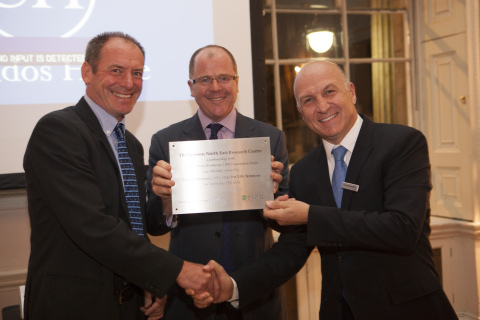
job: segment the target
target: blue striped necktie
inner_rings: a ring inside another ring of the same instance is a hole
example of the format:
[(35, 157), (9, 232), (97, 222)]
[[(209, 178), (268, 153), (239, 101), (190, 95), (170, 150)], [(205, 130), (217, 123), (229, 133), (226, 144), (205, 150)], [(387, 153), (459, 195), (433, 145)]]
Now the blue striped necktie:
[[(221, 264), (227, 273), (233, 271), (233, 262), (231, 248), (231, 241), (230, 226), (228, 220), (228, 213), (226, 211), (223, 215), (222, 239), (221, 256)], [(211, 129), (210, 140), (218, 139), (218, 132), (222, 129), (223, 125), (216, 123), (212, 123), (207, 127)]]
[(344, 160), (344, 157), (347, 151), (346, 147), (340, 146), (332, 150), (332, 154), (334, 155), (335, 163), (334, 169), (332, 177), (332, 188), (335, 200), (338, 208), (342, 207), (341, 206), (342, 199), (343, 193), (343, 189), (340, 187), (345, 180), (347, 170), (347, 166)]
[(118, 158), (123, 179), (124, 189), (128, 210), (130, 223), (134, 232), (142, 236), (144, 235), (143, 221), (140, 203), (138, 186), (133, 163), (129, 155), (125, 139), (124, 131), (125, 129), (123, 123), (118, 123), (114, 130), (118, 143), (117, 147)]

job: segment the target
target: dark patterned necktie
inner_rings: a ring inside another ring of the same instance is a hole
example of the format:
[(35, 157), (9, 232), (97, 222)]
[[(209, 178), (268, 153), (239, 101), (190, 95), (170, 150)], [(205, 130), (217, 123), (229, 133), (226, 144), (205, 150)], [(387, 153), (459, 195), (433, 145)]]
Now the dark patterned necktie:
[[(231, 248), (231, 240), (230, 227), (228, 219), (228, 214), (226, 211), (223, 215), (223, 232), (221, 252), (221, 264), (227, 273), (233, 271), (233, 262)], [(210, 140), (218, 139), (218, 132), (222, 129), (223, 125), (216, 123), (212, 123), (207, 127), (211, 129)]]
[(123, 178), (124, 189), (128, 210), (130, 223), (134, 232), (142, 236), (144, 235), (142, 215), (140, 203), (138, 186), (133, 163), (129, 155), (124, 134), (124, 126), (122, 123), (118, 123), (114, 130), (118, 143), (118, 158)]
[(344, 160), (344, 157), (347, 151), (346, 147), (340, 146), (332, 150), (332, 154), (334, 155), (335, 165), (332, 177), (332, 188), (335, 200), (338, 208), (342, 207), (341, 206), (342, 199), (343, 193), (343, 189), (340, 187), (345, 180), (347, 170), (347, 166)]

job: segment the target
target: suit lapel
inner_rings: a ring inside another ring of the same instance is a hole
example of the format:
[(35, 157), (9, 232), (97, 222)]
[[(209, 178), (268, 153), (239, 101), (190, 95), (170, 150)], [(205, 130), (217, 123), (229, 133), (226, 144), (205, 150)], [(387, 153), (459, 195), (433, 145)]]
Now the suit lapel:
[(329, 175), (326, 153), (323, 143), (320, 143), (316, 148), (313, 159), (314, 165), (315, 170), (311, 172), (313, 179), (316, 183), (311, 185), (318, 186), (318, 190), (315, 191), (320, 200), (320, 204), (330, 206), (336, 207), (336, 205)]
[(241, 138), (258, 137), (257, 127), (254, 125), (253, 121), (249, 121), (249, 119), (241, 114), (237, 111), (236, 123), (235, 128), (235, 138)]
[[(120, 199), (123, 210), (125, 221), (129, 224), (128, 212), (126, 200), (124, 192), (123, 183), (120, 170), (114, 153), (96, 116), (84, 98), (82, 97), (74, 108), (76, 112), (86, 125), (92, 132), (100, 142), (103, 147), (108, 155), (109, 161), (111, 161), (111, 165), (114, 165), (117, 173), (118, 190), (120, 190)], [(128, 143), (126, 147), (129, 147)], [(134, 168), (137, 170), (137, 167)], [(138, 172), (137, 177), (138, 179)]]
[[(362, 114), (361, 116), (363, 119), (363, 123), (357, 139), (347, 171), (345, 182), (351, 183), (359, 185), (358, 177), (362, 168), (369, 157), (373, 149), (373, 127), (374, 123)], [(342, 208), (348, 208), (350, 204), (352, 197), (354, 193), (353, 191), (344, 190), (342, 200)]]
[(98, 120), (94, 113), (84, 98), (82, 97), (75, 107), (74, 107), (76, 112), (86, 125), (99, 140), (109, 155), (110, 159), (115, 163), (117, 163), (116, 158)]
[(201, 140), (206, 140), (205, 134), (202, 128), (200, 120), (198, 116), (198, 112), (191, 117), (191, 118), (186, 121), (182, 129), (182, 130), (183, 137), (181, 137), (180, 141)]

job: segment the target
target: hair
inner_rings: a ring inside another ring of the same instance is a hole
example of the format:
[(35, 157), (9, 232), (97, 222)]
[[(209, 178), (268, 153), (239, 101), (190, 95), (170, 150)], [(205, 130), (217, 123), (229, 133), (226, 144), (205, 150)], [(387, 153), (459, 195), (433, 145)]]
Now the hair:
[[(220, 49), (226, 52), (229, 56), (231, 60), (235, 74), (237, 74), (237, 65), (234, 57), (232, 53), (224, 47), (217, 45), (207, 45), (195, 51), (191, 57), (189, 65), (189, 77), (192, 78), (194, 69), (195, 59), (199, 53), (205, 49), (215, 48)], [(216, 55), (213, 52), (209, 54), (209, 57), (212, 57)]]
[(99, 62), (101, 58), (101, 52), (104, 46), (110, 39), (115, 38), (120, 38), (125, 40), (134, 44), (139, 48), (142, 54), (145, 59), (145, 51), (143, 47), (136, 39), (129, 35), (125, 33), (116, 31), (117, 32), (104, 32), (96, 36), (89, 41), (87, 45), (85, 56), (85, 61), (91, 66), (93, 73), (96, 73), (97, 67)]
[(344, 86), (348, 92), (349, 88), (350, 81), (345, 72), (340, 66), (341, 65), (335, 64), (337, 63), (329, 62), (333, 64), (338, 68), (341, 73), (343, 77)]

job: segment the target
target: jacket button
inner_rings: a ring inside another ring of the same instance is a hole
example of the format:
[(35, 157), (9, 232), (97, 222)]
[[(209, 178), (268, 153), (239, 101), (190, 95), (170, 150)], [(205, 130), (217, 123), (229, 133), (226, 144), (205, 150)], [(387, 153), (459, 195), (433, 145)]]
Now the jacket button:
[(344, 262), (345, 261), (345, 257), (343, 255), (339, 255), (338, 258), (338, 259), (340, 262)]
[(217, 237), (221, 237), (221, 232), (217, 231), (216, 233), (215, 231), (215, 236)]

